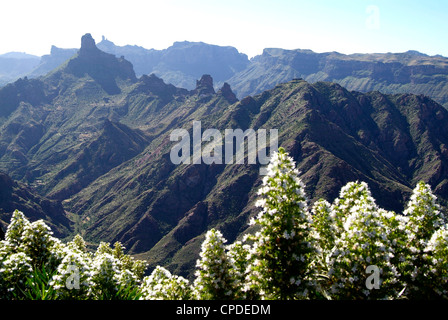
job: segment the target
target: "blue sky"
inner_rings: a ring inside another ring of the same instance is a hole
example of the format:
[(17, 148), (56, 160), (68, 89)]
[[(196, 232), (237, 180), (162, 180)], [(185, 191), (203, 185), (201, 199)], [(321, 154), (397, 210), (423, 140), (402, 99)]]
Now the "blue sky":
[(190, 0), (186, 1), (174, 0), (153, 1), (143, 0), (79, 0), (75, 1), (39, 0), (7, 0), (0, 2), (0, 54), (12, 51), (25, 52), (38, 55), (48, 54), (52, 45), (64, 48), (79, 48), (81, 36), (89, 31), (98, 43), (103, 35), (118, 45), (138, 45), (146, 48), (165, 49), (177, 41), (201, 41), (212, 44), (233, 46), (250, 57), (260, 54), (265, 47), (278, 47), (288, 49), (310, 49), (317, 52), (336, 51), (344, 53), (400, 52), (415, 50), (432, 55), (440, 54), (448, 57), (448, 0), (311, 0), (306, 1), (296, 0)]

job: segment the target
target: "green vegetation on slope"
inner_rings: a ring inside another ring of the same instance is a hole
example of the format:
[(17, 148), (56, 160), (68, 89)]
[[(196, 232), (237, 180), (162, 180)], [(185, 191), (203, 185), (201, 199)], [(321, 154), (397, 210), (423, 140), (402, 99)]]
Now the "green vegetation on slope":
[(362, 300), (393, 299), (448, 299), (447, 266), (448, 231), (446, 218), (428, 184), (420, 181), (415, 188), (405, 210), (400, 214), (379, 207), (365, 182), (350, 182), (341, 189), (339, 196), (331, 204), (322, 198), (310, 205), (294, 161), (281, 147), (271, 158), (255, 205), (260, 208), (249, 224), (258, 227), (242, 239), (229, 245), (221, 232), (213, 227), (205, 234), (195, 266), (194, 281), (190, 281), (159, 266), (153, 267), (150, 275), (144, 276), (145, 263), (125, 254), (123, 245), (117, 241), (112, 249), (108, 243), (102, 242), (94, 251), (88, 250), (86, 242), (79, 234), (66, 244), (53, 237), (50, 229), (41, 219), (31, 223), (19, 210), (14, 212), (4, 240), (0, 241), (0, 297), (8, 299), (81, 299), (110, 300), (114, 299), (225, 300), (265, 299), (276, 300), (303, 299)]
[[(363, 93), (350, 91), (335, 83), (323, 82), (311, 83), (298, 79), (276, 85), (270, 90), (238, 101), (229, 86), (225, 83), (220, 90), (215, 91), (212, 76), (203, 75), (191, 91), (168, 84), (154, 75), (135, 78), (127, 63), (99, 51), (90, 37), (86, 36), (79, 54), (43, 78), (31, 80), (25, 79), (0, 89), (0, 95), (5, 98), (2, 108), (5, 112), (0, 129), (0, 168), (16, 181), (31, 188), (42, 197), (50, 197), (62, 203), (69, 221), (65, 224), (66, 236), (79, 232), (90, 244), (97, 245), (102, 241), (123, 243), (130, 253), (148, 261), (151, 267), (161, 265), (184, 277), (192, 278), (195, 260), (207, 230), (217, 227), (231, 243), (248, 231), (247, 222), (255, 212), (255, 188), (263, 182), (259, 174), (260, 164), (230, 165), (220, 164), (174, 165), (170, 159), (170, 151), (174, 144), (170, 139), (170, 133), (175, 129), (185, 128), (192, 136), (192, 121), (200, 121), (203, 131), (212, 127), (224, 134), (226, 129), (278, 129), (279, 145), (285, 148), (296, 161), (311, 200), (336, 198), (341, 188), (349, 182), (358, 180), (367, 182), (380, 207), (401, 212), (419, 180), (430, 183), (442, 204), (448, 200), (446, 172), (448, 136), (447, 112), (443, 107), (427, 97), (408, 94), (389, 95), (376, 92)], [(7, 221), (11, 212), (4, 212), (0, 219)], [(109, 84), (120, 89), (111, 92)], [(103, 76), (97, 73), (110, 68)], [(93, 63), (96, 69), (88, 70)]]

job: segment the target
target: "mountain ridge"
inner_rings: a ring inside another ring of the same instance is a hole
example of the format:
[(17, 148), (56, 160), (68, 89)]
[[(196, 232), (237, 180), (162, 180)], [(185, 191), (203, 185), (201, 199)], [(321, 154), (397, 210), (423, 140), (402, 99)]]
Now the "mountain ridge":
[[(212, 45), (201, 42), (178, 41), (168, 48), (160, 50), (148, 49), (135, 45), (117, 46), (103, 36), (98, 48), (119, 58), (126, 57), (133, 65), (137, 76), (154, 73), (168, 83), (190, 90), (195, 89), (195, 81), (204, 74), (210, 74), (216, 81), (215, 91), (226, 82), (231, 85), (238, 99), (273, 88), (276, 84), (289, 81), (295, 78), (303, 78), (309, 82), (324, 81), (336, 82), (351, 90), (365, 92), (377, 90), (386, 93), (406, 93), (425, 94), (448, 108), (448, 79), (448, 58), (438, 55), (431, 56), (414, 50), (398, 53), (365, 53), (343, 54), (336, 52), (317, 53), (308, 49), (289, 50), (277, 48), (265, 48), (261, 54), (250, 59), (234, 47)], [(16, 77), (27, 75), (32, 78), (44, 75), (76, 54), (77, 49), (62, 49), (52, 46), (50, 55), (43, 56), (39, 65), (28, 73), (18, 73)], [(0, 76), (2, 71), (0, 62)]]
[(26, 212), (27, 217), (33, 221), (43, 219), (49, 224), (56, 235), (62, 237), (67, 235), (67, 232), (70, 227), (70, 221), (66, 215), (62, 205), (60, 202), (45, 198), (40, 196), (22, 184), (11, 179), (7, 174), (0, 172), (0, 234), (5, 231), (14, 210)]
[[(69, 220), (64, 227), (65, 237), (71, 237), (78, 231), (90, 243), (121, 241), (130, 253), (147, 260), (152, 267), (161, 264), (181, 275), (190, 276), (206, 230), (215, 227), (221, 230), (228, 240), (233, 241), (249, 230), (247, 223), (255, 211), (256, 188), (261, 184), (260, 164), (205, 164), (174, 164), (169, 157), (175, 143), (169, 137), (174, 129), (185, 129), (192, 138), (194, 121), (200, 121), (202, 130), (215, 129), (222, 133), (227, 129), (278, 129), (278, 146), (284, 147), (296, 162), (311, 202), (320, 198), (333, 199), (347, 182), (359, 180), (367, 182), (378, 204), (385, 209), (400, 211), (420, 179), (430, 183), (444, 205), (448, 199), (448, 111), (435, 101), (423, 95), (352, 91), (336, 83), (320, 81), (312, 83), (299, 78), (276, 84), (273, 88), (239, 100), (228, 82), (216, 91), (213, 76), (204, 73), (190, 90), (173, 86), (154, 74), (137, 77), (130, 62), (99, 50), (89, 34), (82, 38), (80, 51), (48, 75), (35, 79), (21, 79), (0, 89), (0, 116), (0, 170), (38, 196), (63, 205), (65, 212), (60, 214)], [(6, 211), (0, 218), (6, 219)]]

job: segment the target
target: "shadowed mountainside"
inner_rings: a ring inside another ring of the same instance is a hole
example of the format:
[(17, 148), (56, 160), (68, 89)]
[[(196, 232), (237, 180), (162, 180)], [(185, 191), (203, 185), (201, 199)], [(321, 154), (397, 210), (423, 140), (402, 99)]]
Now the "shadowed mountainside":
[[(247, 231), (249, 217), (256, 212), (254, 205), (257, 187), (262, 183), (258, 164), (218, 164), (172, 164), (170, 152), (176, 142), (169, 140), (172, 130), (183, 128), (192, 136), (193, 121), (201, 121), (202, 132), (209, 128), (218, 129), (224, 137), (225, 129), (278, 129), (278, 146), (283, 146), (296, 160), (311, 202), (321, 197), (331, 200), (347, 182), (358, 180), (367, 181), (380, 207), (400, 211), (418, 180), (428, 181), (443, 204), (448, 200), (447, 170), (448, 152), (448, 110), (424, 95), (368, 93), (347, 90), (339, 84), (328, 82), (311, 83), (299, 78), (276, 85), (270, 90), (239, 100), (226, 82), (216, 91), (212, 76), (204, 75), (197, 79), (195, 89), (189, 90), (168, 84), (155, 75), (136, 77), (130, 62), (99, 50), (88, 33), (82, 39), (79, 53), (44, 77), (36, 79), (21, 79), (0, 89), (0, 167), (13, 179), (36, 194), (31, 203), (43, 203), (36, 197), (45, 197), (56, 206), (61, 201), (66, 212), (60, 214), (65, 235), (78, 231), (91, 243), (121, 241), (131, 253), (148, 260), (151, 267), (160, 264), (168, 267), (177, 274), (190, 276), (205, 232), (212, 227), (219, 228), (230, 242)], [(4, 222), (13, 207), (6, 207), (0, 217)], [(2, 185), (1, 190), (12, 190)]]

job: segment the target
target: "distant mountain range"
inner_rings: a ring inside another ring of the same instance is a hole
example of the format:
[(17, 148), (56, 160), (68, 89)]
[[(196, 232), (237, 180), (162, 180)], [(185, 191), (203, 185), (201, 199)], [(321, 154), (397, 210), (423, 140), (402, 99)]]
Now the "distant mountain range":
[[(273, 88), (276, 84), (289, 81), (295, 78), (302, 78), (308, 82), (329, 81), (338, 83), (350, 90), (363, 92), (378, 91), (385, 93), (405, 93), (424, 94), (448, 108), (448, 58), (439, 55), (431, 56), (415, 51), (400, 53), (354, 54), (346, 55), (335, 52), (317, 53), (310, 50), (287, 50), (275, 48), (266, 48), (262, 54), (250, 59), (233, 47), (212, 45), (200, 42), (176, 42), (170, 47), (163, 50), (147, 49), (137, 46), (117, 46), (112, 42), (103, 37), (102, 41), (98, 43), (98, 48), (117, 57), (123, 57), (132, 63), (137, 76), (155, 74), (167, 83), (190, 90), (194, 89), (196, 80), (204, 74), (209, 74), (213, 77), (217, 90), (225, 82), (231, 85), (237, 97), (241, 99), (249, 95), (254, 95)], [(24, 76), (33, 78), (44, 75), (63, 63), (74, 55), (78, 49), (63, 49), (52, 46), (50, 55), (39, 57), (16, 53), (0, 54), (0, 86)]]
[[(216, 87), (212, 76), (206, 74), (196, 78), (194, 87), (190, 89), (173, 85), (153, 74), (137, 75), (131, 63), (119, 54), (101, 51), (90, 35), (82, 36), (81, 47), (70, 58), (45, 75), (35, 78), (23, 78), (0, 88), (0, 201), (0, 223), (6, 224), (14, 207), (22, 210), (34, 219), (42, 218), (57, 226), (62, 237), (70, 237), (79, 232), (90, 243), (121, 241), (132, 254), (145, 259), (153, 266), (160, 264), (179, 274), (190, 277), (205, 233), (211, 227), (219, 228), (230, 242), (247, 231), (249, 218), (257, 212), (254, 206), (257, 187), (261, 184), (260, 164), (206, 164), (175, 165), (170, 159), (170, 151), (175, 143), (169, 140), (172, 130), (183, 128), (192, 134), (193, 121), (201, 121), (202, 129), (213, 128), (222, 132), (226, 129), (278, 129), (279, 146), (283, 146), (296, 160), (311, 201), (324, 197), (330, 201), (336, 197), (341, 187), (351, 180), (367, 181), (379, 205), (390, 210), (401, 210), (416, 183), (421, 180), (428, 182), (444, 205), (448, 200), (448, 111), (440, 104), (424, 95), (350, 91), (339, 84), (331, 82), (309, 82), (299, 78), (277, 83), (261, 93), (238, 99), (228, 82)], [(265, 50), (264, 54), (233, 75), (252, 69), (255, 75), (263, 59), (272, 59), (271, 72), (275, 69), (273, 61), (285, 61), (293, 56), (322, 57), (308, 52), (276, 50)], [(407, 64), (413, 64), (414, 59), (446, 59), (410, 53)], [(187, 46), (212, 49), (209, 45), (180, 43), (180, 47)], [(341, 74), (340, 69), (326, 69), (329, 75)], [(224, 49), (233, 52), (236, 62), (241, 55), (232, 49)], [(381, 74), (374, 69), (366, 69), (366, 74)], [(387, 64), (367, 61), (366, 66)], [(311, 63), (307, 64), (309, 73), (315, 72)], [(398, 59), (395, 54), (388, 59)]]
[(23, 53), (13, 52), (0, 55), (0, 86), (1, 86), (14, 81), (21, 77), (26, 76), (35, 68), (39, 65), (41, 58), (37, 56), (30, 55)]

